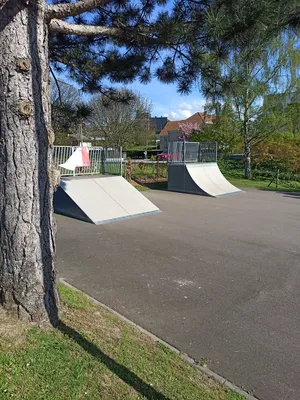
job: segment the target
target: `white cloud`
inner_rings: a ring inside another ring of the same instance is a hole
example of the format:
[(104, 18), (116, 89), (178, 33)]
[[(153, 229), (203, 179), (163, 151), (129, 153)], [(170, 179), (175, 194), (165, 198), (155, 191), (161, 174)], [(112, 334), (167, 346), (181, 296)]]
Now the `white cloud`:
[(195, 100), (192, 100), (188, 102), (180, 103), (171, 106), (168, 112), (168, 115), (169, 119), (174, 120), (180, 120), (185, 119), (189, 117), (197, 112), (203, 112), (205, 103), (205, 99), (197, 100), (199, 99)]
[(178, 109), (175, 111), (170, 111), (168, 115), (168, 117), (172, 120), (178, 120), (185, 119), (191, 116), (192, 114), (190, 110), (186, 109)]
[(179, 104), (178, 103), (178, 108), (182, 109), (191, 110), (192, 110), (192, 105), (189, 103), (184, 102)]

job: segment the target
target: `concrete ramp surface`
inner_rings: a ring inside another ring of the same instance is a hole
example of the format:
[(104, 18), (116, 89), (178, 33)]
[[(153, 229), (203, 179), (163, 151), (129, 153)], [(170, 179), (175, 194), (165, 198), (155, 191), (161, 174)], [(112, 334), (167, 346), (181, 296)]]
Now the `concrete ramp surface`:
[(219, 198), (225, 196), (233, 194), (241, 193), (242, 191), (234, 186), (224, 177), (216, 163), (188, 163), (186, 164), (170, 164), (168, 169), (169, 171), (169, 177), (168, 186), (169, 190), (195, 194), (206, 195)]
[(60, 186), (54, 196), (54, 212), (97, 224), (103, 224), (118, 220), (151, 213), (159, 212), (160, 210), (121, 176), (116, 176), (112, 177), (85, 177), (61, 178)]

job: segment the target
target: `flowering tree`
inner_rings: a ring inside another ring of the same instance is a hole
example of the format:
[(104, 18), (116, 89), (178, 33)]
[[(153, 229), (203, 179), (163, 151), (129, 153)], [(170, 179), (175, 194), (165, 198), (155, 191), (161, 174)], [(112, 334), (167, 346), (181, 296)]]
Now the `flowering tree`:
[(184, 141), (187, 141), (190, 137), (193, 131), (198, 130), (200, 129), (200, 125), (199, 123), (185, 122), (181, 122), (183, 123), (179, 123), (179, 127), (181, 134), (180, 139)]

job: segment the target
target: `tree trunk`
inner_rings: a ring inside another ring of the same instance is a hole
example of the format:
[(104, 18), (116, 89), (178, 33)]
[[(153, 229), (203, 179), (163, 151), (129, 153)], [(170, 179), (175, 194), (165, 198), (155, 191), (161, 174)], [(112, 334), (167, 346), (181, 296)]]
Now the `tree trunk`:
[(244, 147), (244, 175), (245, 179), (251, 179), (251, 147), (249, 141), (249, 133), (248, 120), (244, 118), (243, 127)]
[(54, 257), (55, 248), (53, 212), (52, 206), (53, 188), (52, 190), (51, 147), (54, 139), (50, 125), (50, 104), (48, 50), (48, 36), (47, 27), (44, 23), (44, 0), (32, 0), (26, 1), (8, 0), (0, 10), (0, 138), (0, 290), (0, 305), (6, 310), (16, 315), (20, 318), (38, 322), (56, 324), (58, 320)]
[[(244, 149), (244, 175), (245, 179), (251, 179), (251, 148), (249, 138), (249, 112), (250, 108), (249, 103), (249, 92), (247, 88), (244, 100), (245, 110), (244, 108), (243, 123), (243, 127)], [(249, 67), (248, 65), (247, 70), (248, 72)]]
[(250, 144), (249, 144), (246, 139), (244, 142), (244, 159), (245, 157), (244, 164), (244, 173), (245, 179), (251, 179), (251, 151)]

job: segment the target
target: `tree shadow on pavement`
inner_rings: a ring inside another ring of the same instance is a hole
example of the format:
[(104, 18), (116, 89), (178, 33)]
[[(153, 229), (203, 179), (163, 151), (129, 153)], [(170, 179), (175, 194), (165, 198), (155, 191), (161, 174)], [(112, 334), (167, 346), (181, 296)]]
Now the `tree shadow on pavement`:
[(134, 373), (124, 366), (125, 365), (120, 364), (111, 358), (99, 349), (96, 345), (85, 338), (82, 335), (72, 328), (66, 325), (61, 321), (60, 321), (57, 327), (58, 330), (68, 337), (76, 342), (83, 349), (104, 365), (124, 382), (129, 385), (134, 389), (141, 395), (150, 400), (170, 400), (165, 396), (159, 392), (150, 385), (146, 383)]
[(167, 181), (149, 182), (145, 182), (137, 180), (137, 181), (139, 184), (152, 190), (157, 190), (168, 191), (168, 183)]
[(296, 199), (300, 199), (300, 192), (285, 192), (283, 193), (284, 197), (287, 197)]

